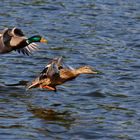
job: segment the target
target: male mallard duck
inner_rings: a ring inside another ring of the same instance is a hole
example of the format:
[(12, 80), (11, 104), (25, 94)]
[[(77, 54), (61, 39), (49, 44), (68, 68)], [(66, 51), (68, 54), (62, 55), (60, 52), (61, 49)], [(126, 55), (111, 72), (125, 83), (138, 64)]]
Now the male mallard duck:
[(49, 61), (49, 63), (40, 74), (37, 78), (27, 85), (27, 89), (38, 87), (43, 88), (47, 88), (47, 89), (56, 91), (56, 85), (58, 85), (62, 84), (67, 81), (71, 80), (75, 78), (81, 74), (97, 74), (98, 72), (96, 70), (89, 66), (83, 66), (75, 69), (65, 66), (62, 62), (62, 57), (58, 58), (53, 59), (50, 63)]
[(0, 32), (0, 54), (6, 53), (10, 52), (14, 50), (20, 52), (18, 53), (22, 52), (24, 55), (28, 55), (32, 53), (32, 51), (33, 51), (37, 50), (37, 46), (39, 46), (35, 43), (33, 42), (42, 42), (47, 43), (47, 40), (42, 37), (39, 35), (33, 36), (29, 38), (26, 37), (21, 30), (15, 27), (16, 28), (11, 29), (7, 28)]

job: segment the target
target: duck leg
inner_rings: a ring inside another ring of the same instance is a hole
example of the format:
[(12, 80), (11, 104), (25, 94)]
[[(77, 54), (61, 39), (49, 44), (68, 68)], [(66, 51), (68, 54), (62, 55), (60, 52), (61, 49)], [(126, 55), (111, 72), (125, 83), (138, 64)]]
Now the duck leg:
[(41, 88), (45, 88), (51, 90), (52, 91), (56, 91), (56, 88), (55, 88), (45, 85), (46, 86), (41, 86)]

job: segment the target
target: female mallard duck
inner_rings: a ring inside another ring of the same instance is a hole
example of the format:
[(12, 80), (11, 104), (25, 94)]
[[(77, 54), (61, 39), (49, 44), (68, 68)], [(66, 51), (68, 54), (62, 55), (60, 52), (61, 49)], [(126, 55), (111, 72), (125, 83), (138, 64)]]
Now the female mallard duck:
[(54, 59), (44, 68), (44, 69), (37, 78), (27, 85), (27, 89), (38, 87), (43, 88), (47, 88), (47, 89), (56, 91), (56, 85), (58, 85), (62, 84), (67, 81), (71, 80), (75, 78), (81, 74), (97, 74), (98, 72), (96, 70), (89, 66), (83, 66), (75, 69), (65, 66), (62, 62), (62, 57)]
[(11, 29), (7, 28), (0, 32), (0, 54), (6, 53), (10, 52), (14, 50), (20, 52), (18, 53), (22, 52), (24, 55), (28, 55), (32, 53), (32, 51), (34, 51), (38, 49), (37, 46), (39, 46), (35, 43), (33, 42), (42, 42), (47, 43), (47, 40), (43, 38), (39, 35), (33, 36), (29, 38), (26, 37), (21, 30), (15, 27), (16, 28)]

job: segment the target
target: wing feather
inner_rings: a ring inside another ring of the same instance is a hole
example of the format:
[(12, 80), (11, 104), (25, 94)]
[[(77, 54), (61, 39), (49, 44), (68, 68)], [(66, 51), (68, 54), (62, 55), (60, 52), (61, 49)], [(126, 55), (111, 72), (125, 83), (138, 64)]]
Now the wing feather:
[(38, 45), (36, 43), (32, 43), (23, 48), (19, 48), (14, 51), (17, 51), (19, 53), (23, 53), (25, 55), (29, 55), (33, 53), (33, 52), (38, 50), (38, 46), (37, 48)]

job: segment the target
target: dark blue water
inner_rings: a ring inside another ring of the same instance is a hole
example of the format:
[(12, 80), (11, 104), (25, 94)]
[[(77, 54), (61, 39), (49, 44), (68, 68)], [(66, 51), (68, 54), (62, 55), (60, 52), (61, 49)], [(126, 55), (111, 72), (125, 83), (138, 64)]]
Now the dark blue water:
[[(44, 139), (51, 140), (80, 140), (86, 140), (90, 139), (101, 140), (138, 140), (140, 136), (140, 76), (139, 72), (140, 66), (140, 0), (127, 0), (123, 1), (119, 0), (73, 0), (69, 1), (61, 0), (23, 0), (22, 2), (18, 0), (1, 0), (0, 5), (0, 28), (11, 27), (15, 26), (21, 28), (28, 37), (37, 34), (44, 35), (49, 41), (48, 45), (40, 44), (40, 50), (29, 57), (13, 52), (9, 54), (0, 55), (0, 139), (5, 140), (40, 140)], [(90, 65), (101, 71), (103, 74), (95, 75), (82, 75), (76, 79), (59, 86), (57, 94), (46, 90), (34, 89), (30, 91), (26, 91), (24, 85), (24, 81), (29, 81), (36, 77), (48, 62), (51, 58), (63, 56), (66, 63), (74, 67), (85, 65)], [(11, 86), (9, 85), (19, 83), (19, 85)]]

